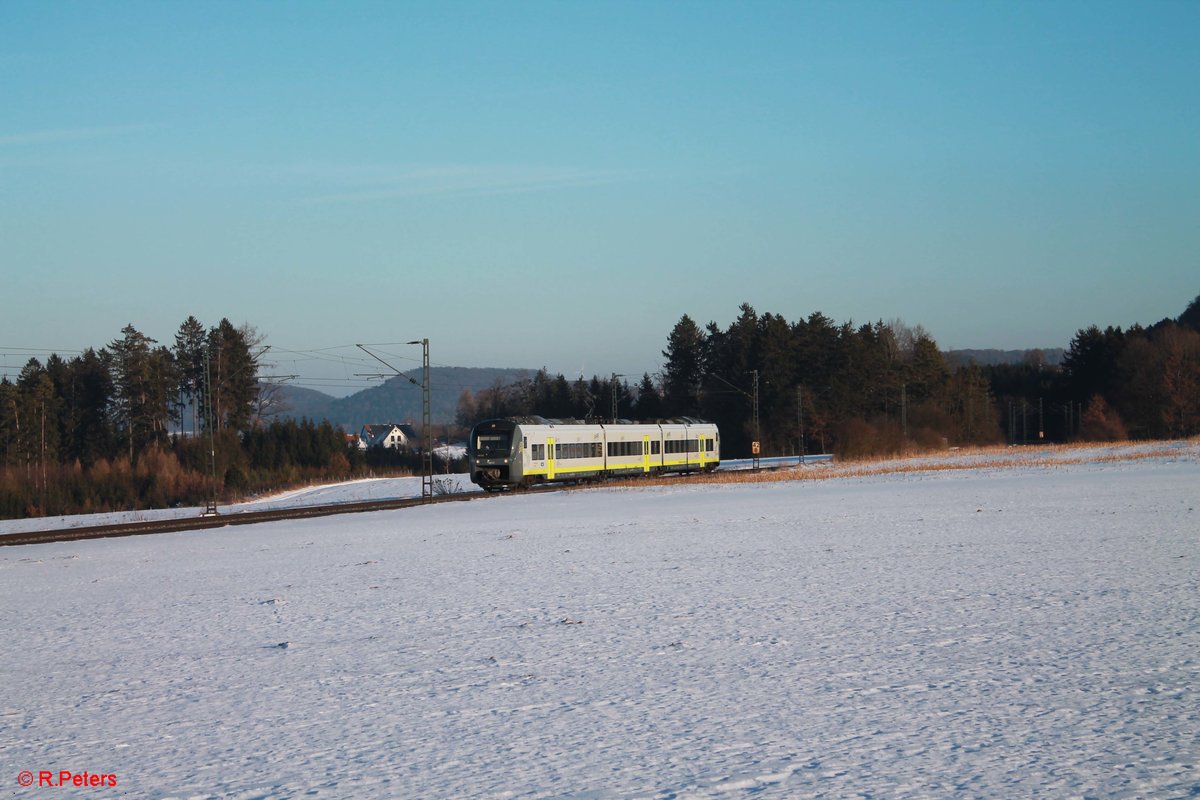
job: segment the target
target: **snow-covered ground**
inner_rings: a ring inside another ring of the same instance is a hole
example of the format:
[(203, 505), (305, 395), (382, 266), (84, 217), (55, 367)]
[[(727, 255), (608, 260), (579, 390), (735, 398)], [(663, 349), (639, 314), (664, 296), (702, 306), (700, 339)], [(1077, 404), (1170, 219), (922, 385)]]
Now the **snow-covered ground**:
[[(34, 798), (63, 792), (36, 785), (41, 771), (115, 775), (117, 787), (75, 792), (90, 797), (854, 797), (1184, 797), (1200, 795), (1200, 450), (1194, 441), (1140, 460), (1062, 459), (1059, 463), (842, 477), (819, 481), (675, 486), (500, 497), (475, 502), (186, 533), (0, 549), (0, 795)], [(35, 785), (18, 787), (24, 769)]]

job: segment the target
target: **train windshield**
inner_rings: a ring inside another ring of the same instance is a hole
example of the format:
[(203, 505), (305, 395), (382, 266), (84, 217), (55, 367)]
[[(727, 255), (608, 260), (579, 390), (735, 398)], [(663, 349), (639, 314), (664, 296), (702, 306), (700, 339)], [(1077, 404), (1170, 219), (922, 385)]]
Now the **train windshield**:
[(476, 457), (483, 458), (507, 457), (510, 453), (512, 433), (505, 431), (499, 432), (480, 433), (476, 437), (475, 445)]

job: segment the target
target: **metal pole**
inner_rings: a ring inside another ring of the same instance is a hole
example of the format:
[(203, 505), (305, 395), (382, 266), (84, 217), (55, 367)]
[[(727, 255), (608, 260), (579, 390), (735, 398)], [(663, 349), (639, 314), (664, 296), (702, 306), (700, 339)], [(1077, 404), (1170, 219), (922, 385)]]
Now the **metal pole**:
[(423, 408), (422, 415), (423, 437), (424, 441), (422, 463), (423, 467), (422, 486), (422, 499), (427, 502), (432, 500), (433, 496), (432, 437), (430, 385), (430, 374), (429, 341), (426, 337), (419, 341), (423, 348), (422, 385), (422, 394)]
[(208, 431), (210, 443), (210, 458), (212, 493), (211, 498), (206, 507), (205, 515), (214, 515), (218, 514), (217, 505), (217, 488), (215, 458), (215, 442), (212, 419), (212, 401), (210, 355), (207, 347), (205, 355), (206, 360), (205, 387), (206, 395), (205, 416), (204, 423)]
[(611, 378), (611, 419), (614, 424), (618, 421), (619, 409), (618, 396), (619, 392), (618, 389), (619, 385), (617, 379), (626, 376), (622, 374), (612, 373)]
[(799, 463), (803, 464), (806, 450), (805, 444), (803, 418), (802, 399), (802, 386), (797, 386), (797, 407), (799, 434)]
[[(759, 374), (758, 370), (753, 370), (753, 417), (755, 433), (755, 443), (757, 447), (761, 448), (761, 442), (759, 420)], [(759, 452), (752, 453), (753, 459), (753, 469), (759, 470)]]

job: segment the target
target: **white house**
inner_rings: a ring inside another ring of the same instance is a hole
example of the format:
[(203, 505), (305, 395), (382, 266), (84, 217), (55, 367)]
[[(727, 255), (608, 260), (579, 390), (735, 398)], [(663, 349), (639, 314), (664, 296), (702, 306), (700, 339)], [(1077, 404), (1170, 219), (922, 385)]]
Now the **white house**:
[(370, 424), (364, 425), (359, 436), (360, 448), (367, 449), (374, 447), (383, 447), (401, 450), (408, 450), (415, 449), (419, 443), (420, 436), (412, 425), (407, 423), (401, 424), (387, 423), (389, 424)]

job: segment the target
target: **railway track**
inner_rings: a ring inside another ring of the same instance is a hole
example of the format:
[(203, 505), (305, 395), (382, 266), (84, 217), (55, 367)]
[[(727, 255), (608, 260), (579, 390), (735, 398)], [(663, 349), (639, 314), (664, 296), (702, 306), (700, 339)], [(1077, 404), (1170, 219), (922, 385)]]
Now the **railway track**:
[[(0, 547), (9, 546), (202, 530), (267, 522), (400, 509), (433, 504), (468, 501), (503, 496), (484, 492), (469, 492), (434, 496), (428, 501), (417, 497), (347, 502), (266, 510), (129, 522), (4, 534), (0, 534)], [(521, 489), (522, 494), (560, 491), (583, 487), (579, 486), (547, 485)]]
[[(155, 520), (150, 520), (4, 534), (0, 534), (0, 547), (118, 537), (202, 530), (267, 522), (400, 509), (434, 503), (457, 502), (500, 496), (483, 492), (440, 495), (427, 500), (412, 498), (347, 502), (279, 509)], [(540, 493), (594, 487), (590, 482), (576, 485), (548, 485), (522, 489), (521, 493)], [(782, 463), (764, 463), (760, 469), (771, 470), (780, 468)], [(785, 459), (763, 459), (764, 462), (783, 462)], [(739, 464), (744, 462), (732, 462), (727, 468)], [(786, 459), (791, 464), (795, 459)]]
[(487, 496), (473, 493), (438, 496), (428, 500), (413, 498), (351, 502), (225, 514), (157, 520), (151, 520), (5, 534), (0, 534), (0, 546), (7, 546), (200, 530), (266, 522), (399, 509), (435, 503), (462, 501)]

